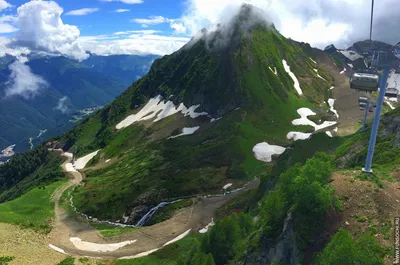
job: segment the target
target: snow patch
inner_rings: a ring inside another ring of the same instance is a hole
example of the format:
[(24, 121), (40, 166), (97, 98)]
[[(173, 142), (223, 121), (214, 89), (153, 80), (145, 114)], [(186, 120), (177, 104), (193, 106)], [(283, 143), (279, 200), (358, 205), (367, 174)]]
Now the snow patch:
[(314, 69), (314, 70), (317, 74), (317, 75), (319, 78), (324, 80), (327, 81), (327, 80), (318, 74), (318, 69)]
[(331, 132), (330, 131), (326, 131), (326, 133), (328, 136), (332, 138), (333, 136)]
[(76, 160), (74, 164), (74, 168), (80, 170), (80, 169), (84, 169), (87, 163), (97, 155), (100, 150), (100, 149), (87, 155)]
[(232, 183), (229, 183), (223, 186), (223, 190), (225, 190), (233, 185)]
[(278, 73), (276, 67), (274, 67), (274, 71), (269, 65), (269, 68), (271, 71), (272, 72), (276, 75), (278, 75)]
[(190, 135), (195, 133), (200, 127), (198, 126), (196, 127), (189, 127), (189, 128), (187, 127), (183, 128), (182, 133), (174, 136), (169, 137), (168, 139), (171, 139), (186, 135)]
[(329, 98), (328, 100), (328, 104), (330, 108), (330, 111), (334, 113), (337, 118), (339, 119), (339, 116), (337, 110), (334, 109), (334, 107), (335, 99)]
[(73, 154), (68, 152), (64, 152), (63, 155), (70, 158), (73, 158)]
[(207, 232), (208, 232), (209, 228), (215, 225), (215, 222), (213, 221), (213, 217), (211, 221), (206, 227), (205, 227), (199, 230), (199, 233), (203, 234)]
[(77, 172), (73, 165), (71, 164), (73, 163), (67, 163), (65, 166), (65, 170), (68, 172)]
[(190, 233), (191, 229), (188, 230), (184, 232), (184, 233), (173, 239), (164, 244), (163, 246), (167, 246), (168, 245), (176, 242), (177, 241), (178, 241), (186, 236)]
[(254, 146), (253, 151), (257, 160), (263, 161), (266, 162), (271, 162), (272, 160), (272, 156), (275, 155), (280, 155), (287, 149), (285, 148), (280, 146), (274, 145), (269, 145), (268, 143), (264, 142), (262, 143), (258, 143), (258, 144)]
[(217, 118), (213, 118), (209, 121), (212, 123), (221, 119), (223, 118), (221, 117)]
[(294, 87), (299, 95), (302, 95), (303, 93), (298, 80), (296, 76), (291, 72), (290, 67), (285, 60), (282, 60), (283, 65), (286, 72), (287, 72), (294, 82)]
[(57, 252), (67, 255), (67, 253), (62, 249), (51, 244), (47, 245), (52, 249), (56, 251)]
[(115, 128), (119, 130), (129, 126), (134, 123), (139, 121), (148, 120), (155, 118), (154, 122), (159, 121), (167, 117), (175, 114), (181, 112), (185, 116), (189, 116), (192, 118), (196, 118), (205, 115), (209, 114), (205, 112), (197, 113), (194, 111), (201, 105), (195, 105), (187, 108), (182, 102), (177, 108), (172, 101), (164, 101), (160, 95), (159, 95), (154, 98), (150, 99), (148, 102), (138, 113), (130, 115), (118, 124), (117, 124)]
[(318, 131), (334, 125), (338, 122), (326, 121), (322, 124), (318, 125), (312, 121), (308, 119), (308, 116), (316, 115), (317, 114), (307, 108), (301, 108), (297, 110), (298, 114), (302, 117), (300, 119), (296, 119), (292, 121), (292, 124), (295, 125), (308, 125), (314, 127), (315, 131)]
[(316, 64), (318, 63), (310, 57), (309, 58), (310, 60)]
[(97, 252), (110, 252), (115, 251), (127, 245), (129, 245), (134, 243), (138, 240), (133, 240), (116, 243), (106, 244), (100, 244), (83, 241), (79, 238), (75, 237), (71, 237), (70, 240), (77, 249), (86, 251)]
[(312, 134), (312, 133), (293, 132), (289, 132), (287, 135), (287, 139), (295, 141), (300, 140), (305, 140), (310, 138)]
[(147, 256), (155, 252), (161, 248), (157, 248), (155, 249), (154, 249), (144, 252), (131, 256), (127, 256), (119, 258), (120, 259), (134, 259)]
[(393, 110), (396, 108), (391, 104), (389, 100), (385, 99), (385, 103)]
[(350, 60), (353, 61), (354, 61), (360, 58), (364, 58), (363, 56), (358, 53), (354, 51), (348, 50), (340, 50), (339, 52), (341, 53)]

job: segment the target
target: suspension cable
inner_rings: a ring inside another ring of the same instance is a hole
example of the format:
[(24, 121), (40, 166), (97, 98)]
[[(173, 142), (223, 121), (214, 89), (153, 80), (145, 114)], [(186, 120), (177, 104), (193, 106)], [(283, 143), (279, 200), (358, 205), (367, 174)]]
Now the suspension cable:
[(374, 0), (372, 0), (371, 15), (370, 31), (370, 51), (372, 51), (372, 38), (373, 22), (374, 6)]

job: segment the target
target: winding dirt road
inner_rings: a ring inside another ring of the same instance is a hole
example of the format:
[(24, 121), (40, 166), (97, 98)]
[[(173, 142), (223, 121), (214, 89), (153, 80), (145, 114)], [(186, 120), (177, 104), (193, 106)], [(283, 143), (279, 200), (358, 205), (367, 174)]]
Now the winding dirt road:
[[(82, 180), (82, 174), (79, 172), (67, 172), (66, 168), (66, 164), (71, 162), (72, 157), (61, 154), (68, 159), (62, 165), (63, 170), (70, 176), (70, 182), (61, 187), (52, 195), (55, 202), (55, 214), (56, 216), (53, 230), (48, 236), (48, 243), (63, 250), (68, 254), (74, 256), (86, 256), (98, 258), (114, 259), (128, 256), (132, 256), (155, 249), (160, 248), (166, 243), (190, 229), (193, 231), (197, 231), (206, 226), (215, 216), (217, 209), (225, 203), (239, 195), (243, 192), (250, 189), (255, 188), (259, 185), (259, 180), (255, 180), (251, 182), (242, 190), (222, 197), (204, 198), (194, 198), (193, 206), (179, 210), (172, 218), (163, 222), (147, 227), (141, 227), (133, 232), (124, 234), (113, 238), (102, 238), (97, 231), (84, 222), (80, 222), (69, 217), (65, 210), (59, 206), (59, 202), (62, 195), (67, 189), (75, 185), (79, 185)], [(106, 244), (117, 243), (129, 240), (136, 240), (136, 242), (111, 252), (94, 252), (77, 249), (70, 241), (70, 237), (78, 237), (84, 241), (100, 244)]]

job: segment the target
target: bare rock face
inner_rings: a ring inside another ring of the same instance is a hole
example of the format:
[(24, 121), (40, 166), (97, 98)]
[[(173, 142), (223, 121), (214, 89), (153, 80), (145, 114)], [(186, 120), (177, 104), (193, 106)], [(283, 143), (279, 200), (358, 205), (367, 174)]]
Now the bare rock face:
[(276, 240), (262, 236), (260, 240), (260, 246), (257, 250), (252, 253), (248, 254), (244, 263), (248, 265), (282, 264), (298, 265), (299, 260), (299, 251), (296, 244), (296, 239), (293, 227), (293, 219), (292, 214), (293, 213), (289, 212), (284, 222), (284, 226), (281, 234)]
[(400, 147), (400, 117), (398, 116), (394, 117), (390, 116), (391, 117), (383, 117), (382, 120), (382, 136), (386, 137), (396, 134), (395, 139), (394, 137), (393, 147), (397, 148)]

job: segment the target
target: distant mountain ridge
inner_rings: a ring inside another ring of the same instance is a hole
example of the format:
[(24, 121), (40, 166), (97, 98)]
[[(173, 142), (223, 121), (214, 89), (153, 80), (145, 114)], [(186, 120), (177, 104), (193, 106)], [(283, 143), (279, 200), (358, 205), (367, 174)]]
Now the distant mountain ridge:
[(9, 54), (0, 58), (0, 150), (15, 143), (17, 151), (26, 150), (29, 146), (29, 138), (37, 135), (42, 130), (48, 130), (44, 137), (60, 134), (74, 126), (68, 122), (76, 110), (105, 105), (110, 102), (136, 80), (146, 74), (152, 62), (157, 56), (116, 55), (104, 56), (92, 55), (87, 59), (80, 62), (61, 56), (50, 56), (33, 53), (27, 56), (28, 60), (27, 64), (34, 75), (41, 76), (50, 86), (41, 90), (35, 97), (27, 99), (17, 95), (8, 97), (4, 97), (11, 71), (9, 66), (17, 59)]

